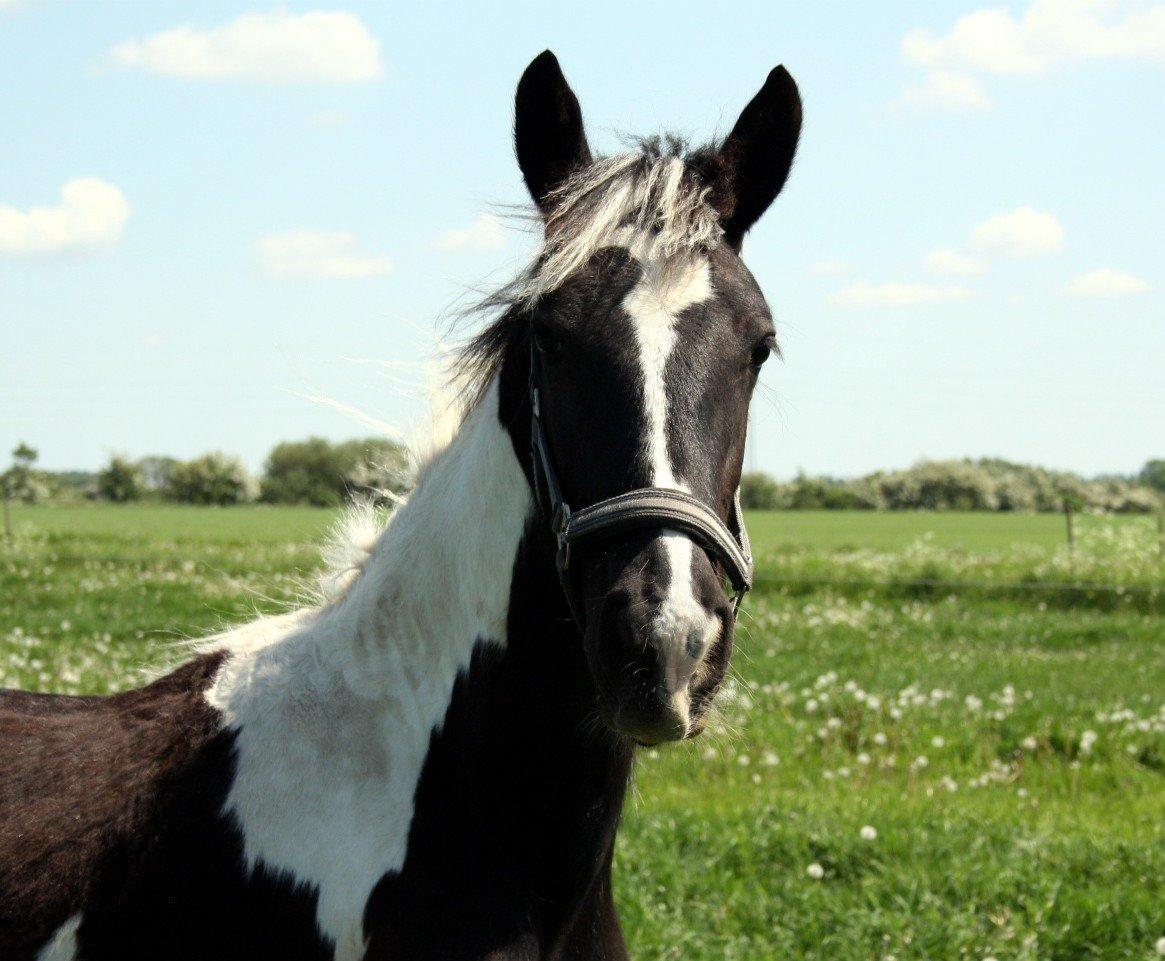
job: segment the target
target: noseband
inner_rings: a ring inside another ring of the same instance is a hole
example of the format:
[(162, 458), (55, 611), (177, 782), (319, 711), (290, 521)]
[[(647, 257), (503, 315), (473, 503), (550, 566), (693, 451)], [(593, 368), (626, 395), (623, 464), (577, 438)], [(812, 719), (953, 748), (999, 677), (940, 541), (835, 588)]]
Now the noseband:
[(712, 510), (689, 493), (673, 488), (649, 487), (638, 488), (600, 501), (575, 511), (565, 502), (551, 459), (543, 427), (540, 397), (540, 368), (534, 339), (531, 335), (529, 395), (532, 414), (531, 429), (531, 448), (536, 499), (557, 543), (556, 569), (571, 612), (580, 630), (584, 630), (584, 619), (570, 582), (571, 549), (576, 545), (632, 530), (647, 529), (676, 529), (689, 536), (716, 559), (733, 588), (732, 614), (735, 621), (744, 594), (753, 586), (753, 558), (740, 504), (739, 487), (734, 495), (728, 526)]

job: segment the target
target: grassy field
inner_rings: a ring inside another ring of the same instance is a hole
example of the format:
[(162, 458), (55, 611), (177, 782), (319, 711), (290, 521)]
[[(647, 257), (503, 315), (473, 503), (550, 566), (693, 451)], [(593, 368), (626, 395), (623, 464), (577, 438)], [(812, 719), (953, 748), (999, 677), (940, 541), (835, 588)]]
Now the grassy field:
[[(1153, 519), (1082, 519), (1076, 551), (1066, 551), (1062, 517), (799, 513), (750, 517), (763, 585), (747, 602), (733, 672), (714, 732), (690, 744), (644, 753), (618, 852), (619, 899), (634, 957), (642, 959), (920, 959), (1151, 959), (1165, 933), (1165, 577)], [(310, 509), (86, 508), (17, 510), (17, 539), (0, 549), (0, 684), (46, 690), (103, 691), (130, 683), (179, 639), (288, 603), (317, 564), (313, 543), (333, 517)]]

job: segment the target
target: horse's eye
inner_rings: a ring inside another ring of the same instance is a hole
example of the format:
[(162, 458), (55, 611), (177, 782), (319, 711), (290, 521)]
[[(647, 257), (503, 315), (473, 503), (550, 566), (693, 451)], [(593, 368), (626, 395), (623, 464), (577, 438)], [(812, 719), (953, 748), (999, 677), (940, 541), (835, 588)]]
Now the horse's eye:
[(751, 364), (754, 369), (759, 370), (772, 353), (774, 342), (774, 335), (769, 334), (757, 343), (753, 349), (751, 357)]
[(552, 330), (542, 327), (537, 327), (534, 331), (535, 346), (545, 357), (552, 358), (558, 355), (561, 351), (561, 342), (559, 337)]

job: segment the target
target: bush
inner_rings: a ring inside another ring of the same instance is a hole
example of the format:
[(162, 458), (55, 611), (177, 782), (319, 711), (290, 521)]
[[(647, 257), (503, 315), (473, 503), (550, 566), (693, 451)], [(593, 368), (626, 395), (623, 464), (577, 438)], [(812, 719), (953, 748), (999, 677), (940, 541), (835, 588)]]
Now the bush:
[(165, 492), (169, 498), (183, 503), (224, 506), (246, 502), (251, 499), (253, 492), (252, 482), (245, 469), (238, 459), (219, 452), (212, 452), (190, 461), (171, 465), (166, 483)]
[(371, 438), (334, 444), (322, 438), (315, 437), (302, 441), (280, 443), (269, 453), (259, 499), (269, 503), (336, 506), (358, 492), (402, 491), (405, 486), (406, 455), (401, 446), (385, 438)]
[(1165, 459), (1152, 459), (1147, 462), (1138, 475), (1138, 479), (1141, 484), (1154, 490), (1161, 494), (1165, 495)]
[(1088, 480), (1071, 473), (1029, 466), (992, 458), (976, 460), (923, 461), (905, 470), (878, 473), (847, 480), (801, 474), (785, 485), (759, 472), (742, 477), (742, 501), (754, 509), (854, 509), (1006, 511), (1061, 511), (1067, 503), (1077, 510), (1108, 513), (1142, 513), (1160, 509), (1163, 500), (1148, 481), (1156, 477), (1154, 465), (1165, 463), (1152, 460), (1135, 480), (1120, 476)]
[(136, 464), (121, 456), (114, 455), (97, 476), (96, 483), (97, 494), (100, 498), (116, 503), (123, 503), (139, 499), (142, 491), (140, 470)]
[(741, 504), (744, 509), (757, 510), (776, 510), (785, 506), (782, 500), (781, 486), (771, 477), (766, 474), (757, 472), (742, 474), (740, 484), (740, 492)]

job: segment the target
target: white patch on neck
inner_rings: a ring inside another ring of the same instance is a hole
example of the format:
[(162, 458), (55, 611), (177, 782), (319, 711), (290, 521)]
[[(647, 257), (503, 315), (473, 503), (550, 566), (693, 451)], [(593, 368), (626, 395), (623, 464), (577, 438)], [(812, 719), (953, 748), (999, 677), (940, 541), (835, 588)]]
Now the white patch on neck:
[(78, 948), (77, 933), (83, 916), (79, 913), (72, 916), (59, 927), (51, 938), (40, 950), (36, 956), (36, 961), (76, 961)]
[[(644, 276), (626, 296), (622, 305), (630, 317), (639, 351), (646, 421), (643, 453), (653, 486), (691, 491), (687, 483), (677, 475), (668, 453), (667, 433), (669, 406), (666, 385), (666, 369), (675, 347), (677, 318), (684, 309), (709, 299), (713, 293), (709, 262), (703, 257), (661, 260), (648, 255), (649, 241), (631, 244), (630, 251), (639, 260)], [(688, 658), (687, 637), (695, 629), (702, 638), (701, 656), (714, 639), (720, 624), (695, 597), (692, 578), (693, 544), (688, 536), (667, 528), (660, 533), (670, 570), (668, 591), (655, 618), (655, 629), (659, 637), (669, 639), (659, 649), (665, 679), (681, 675), (681, 659)], [(677, 710), (687, 717), (689, 698), (685, 684), (673, 694)]]
[(260, 866), (318, 890), (317, 922), (322, 933), (334, 941), (336, 961), (354, 961), (364, 955), (363, 914), (370, 892), (383, 875), (403, 868), (415, 794), (432, 735), (444, 722), (457, 674), (467, 668), (475, 646), (482, 641), (504, 644), (513, 561), (532, 505), (527, 482), (499, 418), (496, 380), (447, 450), (437, 456), (406, 503), (398, 508), (355, 582), (337, 603), (320, 611), (265, 621), (225, 636), (223, 646), (231, 652), (206, 697), (237, 733), (237, 774), (224, 808), (240, 825), (248, 868)]

